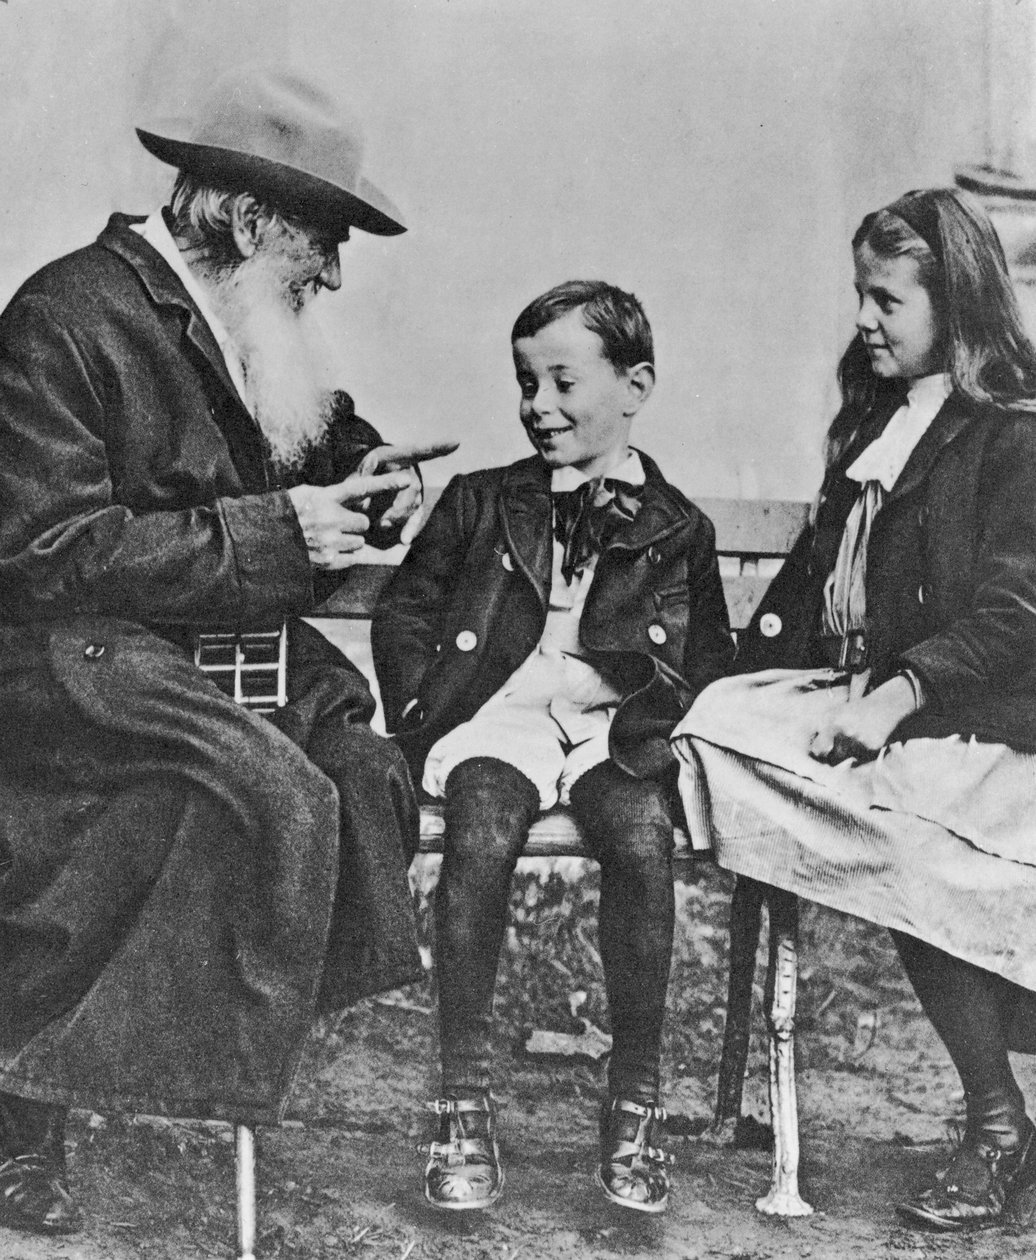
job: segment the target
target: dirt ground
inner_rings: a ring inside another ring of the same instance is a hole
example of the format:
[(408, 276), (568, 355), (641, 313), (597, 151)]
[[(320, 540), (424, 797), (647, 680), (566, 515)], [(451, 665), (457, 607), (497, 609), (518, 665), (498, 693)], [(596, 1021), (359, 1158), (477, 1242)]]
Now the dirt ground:
[[(259, 1159), (259, 1258), (348, 1258), (412, 1260), (631, 1260), (635, 1257), (812, 1260), (1020, 1259), (1036, 1254), (1036, 1235), (1000, 1228), (961, 1238), (913, 1232), (898, 1225), (892, 1204), (934, 1171), (946, 1149), (946, 1123), (960, 1105), (959, 1086), (942, 1049), (899, 979), (883, 990), (858, 969), (871, 950), (884, 968), (891, 956), (881, 935), (819, 911), (805, 926), (805, 945), (824, 959), (823, 967), (804, 960), (799, 1088), (803, 1194), (817, 1209), (812, 1217), (789, 1221), (761, 1216), (752, 1205), (769, 1183), (767, 1152), (718, 1148), (695, 1138), (670, 1137), (676, 1162), (670, 1211), (648, 1219), (607, 1205), (593, 1185), (595, 1110), (603, 1073), (600, 1066), (531, 1059), (521, 1051), (523, 1011), (512, 1009), (505, 975), (501, 1003), (514, 1018), (506, 1031), (500, 1087), (506, 1195), (490, 1213), (432, 1213), (421, 1196), (422, 1159), (415, 1147), (431, 1132), (420, 1102), (433, 1095), (434, 1019), (428, 984), (368, 1002), (318, 1031), (300, 1075), (284, 1128), (262, 1132)], [(36, 1239), (0, 1229), (0, 1260), (184, 1260), (234, 1256), (233, 1153), (229, 1133), (183, 1122), (133, 1122), (75, 1113), (70, 1133), (72, 1180), (85, 1217), (82, 1233), (64, 1241)], [(724, 958), (707, 940), (722, 935), (722, 888), (687, 894), (703, 915), (677, 951), (664, 1072), (667, 1102), (677, 1130), (691, 1128), (710, 1113), (714, 1084), (707, 1067), (718, 1057)], [(699, 960), (698, 982), (716, 990), (705, 1005), (692, 1005), (683, 977), (689, 955)], [(568, 964), (543, 952), (522, 965), (567, 974)], [(1036, 1099), (1036, 1063), (1020, 1060), (1020, 1077), (1030, 1099)], [(762, 1064), (757, 1047), (748, 1098), (762, 1097)], [(680, 1033), (693, 1025), (694, 1052)], [(518, 976), (523, 992), (532, 987), (527, 970)]]

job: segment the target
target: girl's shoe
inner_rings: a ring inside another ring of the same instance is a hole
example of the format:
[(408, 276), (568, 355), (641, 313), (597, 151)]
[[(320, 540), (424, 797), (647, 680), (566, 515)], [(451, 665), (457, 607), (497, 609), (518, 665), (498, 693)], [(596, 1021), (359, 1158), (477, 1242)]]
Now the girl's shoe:
[(1014, 1151), (1005, 1152), (983, 1135), (965, 1135), (946, 1169), (937, 1174), (933, 1183), (913, 1198), (897, 1206), (897, 1211), (914, 1223), (919, 1223), (931, 1229), (954, 1232), (996, 1224), (1005, 1214), (1005, 1209), (1013, 1198), (1017, 1199), (1016, 1215), (1024, 1215), (1023, 1201), (1036, 1176), (1036, 1128), (1026, 1119), (1022, 1141)]
[(595, 1180), (610, 1201), (621, 1206), (646, 1213), (661, 1213), (666, 1209), (670, 1188), (669, 1167), (675, 1160), (653, 1144), (656, 1126), (665, 1124), (666, 1112), (661, 1106), (645, 1106), (627, 1099), (611, 1098), (602, 1107), (600, 1126), (600, 1162), (595, 1173)]
[(496, 1139), (496, 1105), (490, 1094), (481, 1097), (461, 1099), (443, 1098), (432, 1101), (427, 1106), (440, 1117), (439, 1138), (424, 1148), (429, 1156), (424, 1175), (425, 1197), (434, 1208), (446, 1210), (475, 1210), (488, 1208), (501, 1197), (505, 1180)]

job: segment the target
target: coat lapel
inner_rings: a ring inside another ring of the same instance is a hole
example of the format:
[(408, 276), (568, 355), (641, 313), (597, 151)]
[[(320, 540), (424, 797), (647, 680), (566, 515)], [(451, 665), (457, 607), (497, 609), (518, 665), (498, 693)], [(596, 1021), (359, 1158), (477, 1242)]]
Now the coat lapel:
[[(550, 468), (535, 456), (509, 467), (504, 476), (501, 498), (501, 511), (504, 535), (515, 566), (532, 583), (543, 606), (547, 605), (552, 568), (553, 544)], [(655, 462), (638, 450), (646, 475), (644, 500), (635, 520), (606, 549), (641, 550), (682, 526), (687, 518), (686, 511), (667, 493), (668, 487)]]
[(535, 456), (511, 466), (504, 474), (501, 498), (501, 513), (504, 536), (515, 566), (532, 584), (543, 607), (547, 605), (552, 568), (552, 510), (550, 486), (550, 471), (544, 462)]
[(160, 254), (131, 228), (131, 224), (143, 221), (142, 217), (114, 214), (99, 238), (99, 243), (125, 260), (135, 270), (154, 305), (178, 308), (186, 318), (185, 335), (227, 392), (244, 412), (248, 414), (227, 370), (225, 360), (212, 332), (179, 279)]
[(641, 507), (633, 521), (623, 527), (618, 536), (607, 545), (606, 550), (642, 550), (683, 526), (687, 519), (687, 514), (682, 505), (669, 492), (669, 488), (655, 462), (638, 449), (638, 454), (645, 472), (645, 482), (644, 495)]
[(933, 465), (946, 445), (952, 441), (971, 423), (973, 416), (966, 411), (952, 395), (945, 403), (918, 442), (889, 494), (890, 501), (906, 496), (926, 479)]

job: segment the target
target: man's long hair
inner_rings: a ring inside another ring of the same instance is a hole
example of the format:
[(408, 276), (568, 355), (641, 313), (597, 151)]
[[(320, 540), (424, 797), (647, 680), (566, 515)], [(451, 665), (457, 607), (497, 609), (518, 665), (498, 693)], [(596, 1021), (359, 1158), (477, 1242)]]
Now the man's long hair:
[[(1026, 333), (1000, 240), (984, 208), (973, 196), (956, 188), (913, 191), (864, 218), (851, 241), (854, 251), (866, 244), (879, 258), (912, 257), (918, 264), (918, 279), (928, 293), (943, 334), (943, 370), (950, 375), (952, 392), (978, 410), (991, 408), (1036, 411), (1036, 348)], [(839, 457), (870, 410), (903, 388), (901, 382), (875, 376), (861, 335), (857, 332), (844, 353), (837, 371), (843, 402), (827, 433), (826, 455), (829, 466)]]

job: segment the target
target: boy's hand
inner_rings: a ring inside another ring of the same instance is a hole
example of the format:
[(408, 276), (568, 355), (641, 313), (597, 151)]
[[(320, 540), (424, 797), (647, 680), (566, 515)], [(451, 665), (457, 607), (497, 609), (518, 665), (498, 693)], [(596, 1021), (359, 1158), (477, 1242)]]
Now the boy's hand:
[(392, 502), (380, 517), (378, 523), (381, 528), (390, 529), (402, 523), (400, 542), (409, 544), (418, 531), (421, 519), (420, 509), (423, 502), (423, 486), (415, 466), (420, 462), (450, 454), (459, 447), (457, 441), (421, 444), (384, 445), (374, 448), (365, 456), (358, 469), (361, 474), (372, 474), (378, 472), (397, 471), (408, 475), (408, 483), (397, 492)]
[(305, 539), (311, 564), (320, 569), (339, 570), (349, 567), (355, 562), (355, 553), (362, 548), (370, 522), (364, 510), (374, 495), (386, 492), (400, 494), (410, 486), (409, 472), (405, 470), (370, 475), (359, 472), (354, 473), (335, 485), (324, 487), (305, 485), (289, 489), (287, 493), (296, 511)]

